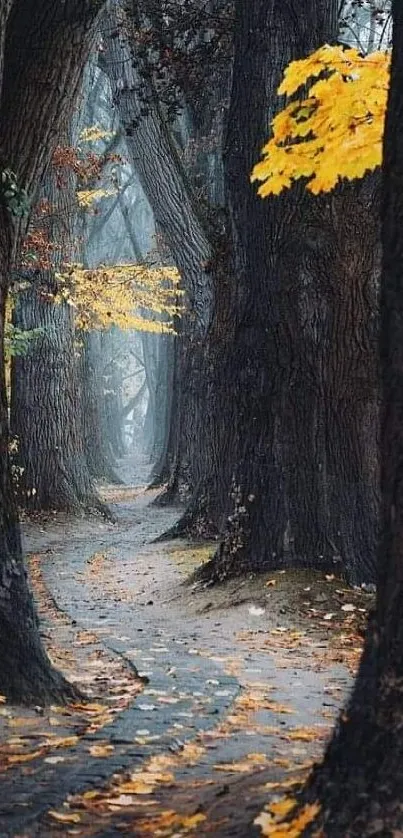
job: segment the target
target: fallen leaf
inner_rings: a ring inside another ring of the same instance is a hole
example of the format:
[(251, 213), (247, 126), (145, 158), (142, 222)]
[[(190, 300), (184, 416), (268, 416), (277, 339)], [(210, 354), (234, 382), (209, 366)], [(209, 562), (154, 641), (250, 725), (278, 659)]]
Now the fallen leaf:
[(184, 832), (191, 832), (206, 820), (206, 816), (200, 813), (191, 816), (177, 814), (175, 811), (168, 810), (153, 818), (136, 822), (136, 827), (144, 834), (154, 836), (158, 834), (165, 834), (165, 830), (170, 830), (169, 834), (175, 836)]
[(89, 704), (82, 703), (73, 704), (69, 705), (74, 711), (78, 711), (88, 713), (102, 713), (110, 709), (105, 705), (100, 704), (96, 703), (87, 703)]
[(47, 814), (53, 819), (61, 823), (81, 823), (81, 814), (77, 812), (66, 812), (66, 813), (49, 810)]
[(284, 734), (287, 739), (294, 741), (313, 741), (319, 738), (323, 735), (321, 731), (317, 729), (305, 728), (295, 729), (289, 730)]
[(66, 737), (54, 738), (49, 740), (46, 744), (56, 748), (61, 747), (71, 747), (75, 745), (79, 741), (79, 737), (75, 735)]
[(25, 754), (18, 754), (8, 755), (6, 758), (7, 763), (11, 764), (15, 764), (24, 763), (30, 761), (43, 755), (43, 749)]
[(61, 756), (49, 756), (51, 757), (46, 757), (44, 760), (45, 763), (52, 764), (57, 764), (65, 761), (65, 758)]
[(296, 799), (287, 797), (273, 803), (269, 806), (270, 813), (278, 817), (285, 817), (295, 807), (297, 802)]
[(261, 616), (265, 613), (265, 609), (260, 607), (254, 606), (253, 605), (247, 610), (249, 610), (249, 614), (252, 616)]
[(99, 743), (101, 744), (96, 744), (89, 747), (89, 752), (91, 756), (96, 757), (105, 757), (110, 755), (114, 750), (114, 746), (110, 744), (104, 743)]
[(268, 812), (262, 812), (254, 822), (257, 825), (261, 826), (263, 835), (272, 838), (300, 838), (306, 828), (315, 818), (321, 809), (318, 803), (310, 804), (304, 807), (292, 821), (283, 820), (296, 805), (297, 800), (286, 798), (278, 803), (271, 804)]

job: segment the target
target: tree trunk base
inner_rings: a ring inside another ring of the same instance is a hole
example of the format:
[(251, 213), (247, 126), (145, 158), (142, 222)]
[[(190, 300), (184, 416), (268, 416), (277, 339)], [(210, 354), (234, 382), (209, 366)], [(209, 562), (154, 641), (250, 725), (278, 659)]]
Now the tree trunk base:
[(296, 817), (306, 804), (317, 803), (321, 806), (317, 817), (301, 835), (306, 836), (322, 835), (331, 838), (398, 838), (403, 828), (403, 775), (402, 771), (403, 731), (402, 723), (403, 689), (401, 678), (397, 678), (394, 668), (380, 676), (379, 636), (375, 621), (370, 619), (367, 641), (350, 704), (342, 714), (322, 763), (317, 766), (311, 778), (298, 795), (298, 811), (291, 813), (290, 818)]
[[(60, 672), (53, 668), (46, 654), (42, 649), (37, 631), (36, 618), (29, 605), (27, 620), (23, 620), (24, 630), (15, 624), (14, 615), (10, 618), (6, 617), (5, 613), (0, 613), (0, 693), (5, 696), (10, 703), (31, 706), (37, 705), (42, 706), (53, 704), (65, 704), (83, 699), (83, 695), (78, 688), (68, 682)], [(34, 630), (28, 630), (31, 624)]]

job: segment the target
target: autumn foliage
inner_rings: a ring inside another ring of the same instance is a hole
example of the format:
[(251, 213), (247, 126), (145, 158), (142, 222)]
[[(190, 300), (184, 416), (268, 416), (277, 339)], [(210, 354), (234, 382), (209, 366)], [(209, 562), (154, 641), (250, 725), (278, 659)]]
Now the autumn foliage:
[(169, 267), (152, 267), (134, 264), (122, 264), (110, 267), (104, 266), (94, 269), (86, 269), (78, 265), (70, 266), (64, 274), (59, 275), (60, 289), (58, 297), (60, 301), (65, 300), (74, 307), (76, 315), (76, 325), (82, 329), (106, 329), (113, 325), (117, 326), (124, 330), (133, 330), (153, 332), (171, 331), (174, 316), (179, 314), (181, 293), (178, 287), (180, 278), (176, 269)]
[[(307, 58), (292, 62), (286, 70), (278, 92), (288, 98), (286, 105), (275, 117), (272, 124), (272, 135), (262, 152), (263, 159), (254, 167), (251, 180), (260, 182), (259, 193), (262, 197), (277, 195), (300, 178), (306, 179), (307, 189), (314, 194), (331, 190), (344, 178), (351, 179), (360, 178), (382, 163), (382, 138), (389, 80), (390, 53), (376, 52), (363, 57), (354, 49), (344, 49), (340, 46), (325, 45)], [(298, 97), (303, 88), (304, 97)]]
[[(73, 263), (75, 243), (70, 241), (55, 241), (51, 223), (61, 211), (43, 198), (38, 204), (22, 249), (20, 268), (41, 271), (53, 271), (58, 267), (55, 277), (57, 292), (50, 294), (44, 287), (43, 294), (50, 302), (66, 302), (74, 308), (76, 327), (82, 329), (108, 329), (113, 325), (125, 330), (156, 332), (173, 332), (173, 319), (180, 314), (183, 293), (179, 288), (180, 277), (177, 268), (134, 264), (102, 265), (89, 269)], [(99, 202), (117, 194), (112, 172), (107, 175), (111, 185), (104, 186), (102, 181), (106, 165), (122, 163), (121, 157), (111, 152), (100, 154), (82, 147), (87, 144), (110, 139), (114, 136), (95, 125), (81, 132), (78, 148), (62, 145), (56, 148), (52, 161), (58, 191), (64, 189), (71, 172), (77, 180), (74, 201), (69, 211), (77, 215), (84, 212), (99, 213)], [(23, 281), (16, 290), (23, 290)]]

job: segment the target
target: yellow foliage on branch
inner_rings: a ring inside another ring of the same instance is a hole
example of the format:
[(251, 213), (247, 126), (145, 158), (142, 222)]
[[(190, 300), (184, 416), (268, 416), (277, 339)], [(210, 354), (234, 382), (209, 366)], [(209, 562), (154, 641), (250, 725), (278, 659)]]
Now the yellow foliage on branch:
[(83, 209), (87, 209), (100, 200), (113, 196), (117, 194), (117, 188), (96, 188), (98, 189), (82, 190), (77, 191), (77, 199), (79, 207)]
[[(292, 62), (286, 70), (278, 92), (290, 99), (272, 121), (272, 136), (261, 152), (263, 159), (253, 168), (252, 181), (260, 181), (259, 193), (262, 197), (279, 194), (283, 189), (291, 187), (297, 179), (307, 178), (307, 189), (314, 194), (331, 190), (344, 178), (351, 179), (360, 178), (382, 163), (382, 140), (390, 71), (390, 53), (374, 52), (362, 58), (356, 49), (325, 45), (305, 59)], [(304, 98), (297, 99), (297, 94), (303, 86)]]
[(75, 308), (77, 327), (81, 329), (107, 329), (114, 325), (124, 330), (135, 330), (153, 332), (173, 332), (173, 318), (179, 315), (181, 308), (180, 303), (183, 293), (179, 288), (180, 275), (176, 269), (171, 267), (151, 267), (135, 264), (123, 264), (110, 267), (102, 266), (95, 269), (86, 269), (79, 265), (70, 265), (65, 273), (58, 276), (60, 284), (59, 301), (66, 301)]

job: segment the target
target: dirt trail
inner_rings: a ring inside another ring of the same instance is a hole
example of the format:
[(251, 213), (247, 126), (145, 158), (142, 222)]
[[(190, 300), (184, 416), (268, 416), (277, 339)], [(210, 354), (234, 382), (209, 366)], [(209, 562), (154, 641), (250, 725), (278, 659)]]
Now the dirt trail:
[[(46, 775), (31, 771), (31, 786), (37, 775), (37, 791), (18, 794), (33, 813), (29, 819), (17, 805), (15, 825), (8, 830), (10, 807), (0, 819), (0, 835), (41, 836), (64, 834), (110, 836), (124, 834), (174, 836), (183, 834), (260, 835), (253, 821), (266, 802), (290, 785), (290, 778), (302, 776), (311, 762), (320, 757), (333, 720), (348, 691), (359, 648), (357, 620), (368, 604), (369, 596), (345, 590), (339, 582), (305, 573), (277, 573), (263, 578), (236, 581), (214, 590), (183, 584), (188, 574), (211, 550), (178, 543), (157, 545), (149, 543), (172, 524), (180, 513), (151, 504), (155, 494), (139, 487), (103, 488), (118, 522), (112, 525), (97, 519), (63, 519), (59, 516), (40, 525), (31, 521), (24, 525), (25, 549), (39, 557), (42, 579), (59, 609), (66, 613), (75, 626), (137, 668), (147, 683), (130, 710), (101, 732), (105, 758), (96, 760), (72, 752), (67, 773), (68, 759), (47, 767)], [(23, 783), (20, 766), (13, 769), (17, 784)], [(48, 798), (42, 783), (55, 790)], [(83, 788), (93, 793), (81, 796)]]

